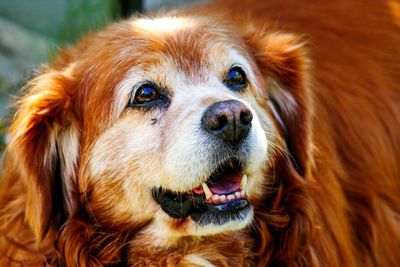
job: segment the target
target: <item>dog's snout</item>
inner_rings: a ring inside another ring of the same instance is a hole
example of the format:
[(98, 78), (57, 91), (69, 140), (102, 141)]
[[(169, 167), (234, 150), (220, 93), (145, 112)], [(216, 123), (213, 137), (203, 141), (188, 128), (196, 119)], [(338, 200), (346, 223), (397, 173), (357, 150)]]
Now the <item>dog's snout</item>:
[(229, 100), (215, 103), (207, 108), (202, 117), (201, 122), (203, 129), (209, 133), (229, 143), (238, 143), (249, 134), (251, 127), (251, 122), (253, 118), (252, 112), (250, 110), (246, 105), (236, 100)]

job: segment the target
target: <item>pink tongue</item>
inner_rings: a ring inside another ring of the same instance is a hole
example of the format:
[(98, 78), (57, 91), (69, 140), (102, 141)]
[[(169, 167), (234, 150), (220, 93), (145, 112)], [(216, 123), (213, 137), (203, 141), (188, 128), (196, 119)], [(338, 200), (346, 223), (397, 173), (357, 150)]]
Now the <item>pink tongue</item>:
[(224, 195), (234, 192), (239, 190), (242, 177), (239, 173), (235, 172), (233, 173), (226, 173), (221, 176), (217, 181), (212, 181), (209, 183), (207, 183), (210, 189), (213, 194)]

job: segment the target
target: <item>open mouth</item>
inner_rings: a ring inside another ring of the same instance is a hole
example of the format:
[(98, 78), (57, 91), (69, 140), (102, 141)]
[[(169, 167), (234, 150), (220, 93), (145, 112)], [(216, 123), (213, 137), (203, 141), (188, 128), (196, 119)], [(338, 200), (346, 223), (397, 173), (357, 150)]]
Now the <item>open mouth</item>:
[(217, 168), (209, 177), (206, 181), (197, 187), (187, 192), (174, 192), (168, 189), (160, 188), (153, 190), (153, 197), (165, 212), (170, 216), (174, 218), (184, 218), (190, 216), (198, 225), (205, 225), (210, 223), (219, 224), (223, 224), (229, 221), (236, 220), (244, 220), (247, 216), (250, 210), (250, 206), (246, 196), (247, 175), (243, 174), (240, 162), (236, 159), (229, 159)]

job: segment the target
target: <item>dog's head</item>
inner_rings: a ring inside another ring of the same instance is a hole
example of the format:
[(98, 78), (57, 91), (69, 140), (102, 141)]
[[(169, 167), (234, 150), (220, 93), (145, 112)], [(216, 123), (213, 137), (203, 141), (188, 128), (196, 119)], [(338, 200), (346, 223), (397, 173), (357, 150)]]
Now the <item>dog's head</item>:
[(223, 24), (213, 18), (195, 17), (165, 17), (153, 19), (139, 18), (115, 24), (101, 32), (85, 39), (77, 46), (64, 51), (54, 63), (30, 83), (28, 93), (22, 100), (11, 131), (12, 139), (9, 150), (27, 186), (26, 218), (37, 237), (42, 239), (62, 208), (67, 219), (83, 208), (99, 224), (141, 226), (140, 234), (148, 237), (149, 242), (161, 245), (184, 236), (204, 236), (240, 229), (252, 223), (254, 211), (263, 205), (264, 196), (275, 179), (274, 165), (279, 157), (293, 162), (298, 174), (303, 175), (307, 172), (309, 145), (309, 98), (304, 73), (305, 63), (303, 47), (294, 36), (270, 31), (256, 31), (249, 26)]

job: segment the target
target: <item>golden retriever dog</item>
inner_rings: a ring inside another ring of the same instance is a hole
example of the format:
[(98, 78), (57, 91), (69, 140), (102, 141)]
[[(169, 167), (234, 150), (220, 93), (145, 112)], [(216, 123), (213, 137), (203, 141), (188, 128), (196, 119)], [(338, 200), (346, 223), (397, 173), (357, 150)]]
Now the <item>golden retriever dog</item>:
[(81, 40), (76, 46), (65, 49), (28, 84), (25, 93), (20, 99), (9, 133), (10, 139), (3, 162), (0, 197), (0, 266), (7, 266), (351, 266), (400, 266), (400, 3), (396, 1), (353, 0), (319, 1), (278, 0), (274, 1), (235, 1), (231, 0), (147, 18), (137, 17), (116, 23)]

